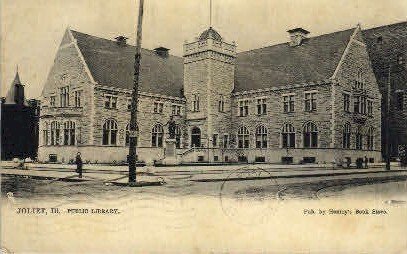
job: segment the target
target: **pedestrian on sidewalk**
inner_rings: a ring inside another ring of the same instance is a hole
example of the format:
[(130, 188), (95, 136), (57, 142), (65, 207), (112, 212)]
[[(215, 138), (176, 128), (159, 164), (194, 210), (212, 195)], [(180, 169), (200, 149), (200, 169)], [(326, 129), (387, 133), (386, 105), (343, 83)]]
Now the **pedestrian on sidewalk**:
[(79, 178), (82, 178), (82, 166), (83, 162), (82, 164), (81, 154), (79, 151), (76, 156), (76, 158), (75, 162), (77, 166), (76, 172), (79, 173)]
[(367, 170), (368, 166), (368, 159), (366, 155), (364, 158), (365, 169), (366, 168)]

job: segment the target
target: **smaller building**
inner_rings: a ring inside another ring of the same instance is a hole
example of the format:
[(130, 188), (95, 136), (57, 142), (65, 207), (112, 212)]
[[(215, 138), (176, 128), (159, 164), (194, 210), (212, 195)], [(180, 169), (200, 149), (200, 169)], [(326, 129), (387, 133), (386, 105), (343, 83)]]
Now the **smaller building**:
[(14, 158), (30, 158), (34, 159), (37, 157), (38, 145), (38, 133), (39, 111), (39, 101), (34, 99), (25, 100), (24, 87), (17, 72), (15, 77), (6, 96), (1, 99), (1, 160), (10, 160)]

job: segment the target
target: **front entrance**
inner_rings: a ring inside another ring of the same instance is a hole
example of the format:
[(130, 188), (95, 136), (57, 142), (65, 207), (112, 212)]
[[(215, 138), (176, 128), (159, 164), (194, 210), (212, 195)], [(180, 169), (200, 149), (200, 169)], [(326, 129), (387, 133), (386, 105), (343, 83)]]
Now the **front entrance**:
[(201, 132), (199, 128), (197, 127), (193, 127), (191, 131), (191, 147), (201, 147)]

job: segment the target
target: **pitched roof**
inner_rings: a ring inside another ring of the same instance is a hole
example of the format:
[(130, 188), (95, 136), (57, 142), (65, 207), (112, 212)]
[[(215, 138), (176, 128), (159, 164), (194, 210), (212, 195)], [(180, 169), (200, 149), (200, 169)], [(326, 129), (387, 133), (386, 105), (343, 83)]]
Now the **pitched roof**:
[(253, 90), (307, 82), (324, 80), (332, 76), (350, 39), (355, 29), (351, 29), (342, 31), (305, 39), (300, 46), (292, 47), (288, 42), (263, 48), (242, 52), (237, 54), (237, 62), (235, 68), (235, 92)]
[[(5, 104), (16, 104), (16, 100), (15, 95), (16, 90), (15, 86), (18, 85), (19, 85), (23, 86), (20, 80), (19, 74), (18, 71), (17, 71), (14, 79), (9, 89), (5, 98)], [(23, 98), (22, 101), (25, 101), (25, 98)], [(25, 95), (23, 94), (22, 94), (23, 96)]]
[[(77, 41), (78, 46), (94, 79), (98, 84), (127, 89), (132, 89), (133, 84), (135, 47), (131, 45), (120, 45), (115, 41), (100, 38), (86, 34), (71, 30), (72, 35)], [(141, 54), (140, 91), (176, 97), (180, 97), (183, 84), (183, 58), (170, 55), (166, 57), (160, 56), (151, 50), (142, 49)]]

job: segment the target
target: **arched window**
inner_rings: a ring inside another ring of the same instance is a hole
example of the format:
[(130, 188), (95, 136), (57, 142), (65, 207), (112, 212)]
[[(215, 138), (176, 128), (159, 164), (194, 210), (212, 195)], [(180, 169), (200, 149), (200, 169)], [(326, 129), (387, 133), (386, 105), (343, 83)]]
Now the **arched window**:
[(363, 136), (359, 128), (356, 133), (356, 136), (355, 149), (362, 150), (363, 148)]
[(60, 123), (55, 121), (54, 121), (52, 122), (51, 123), (51, 145), (59, 145), (60, 143)]
[(296, 139), (295, 138), (295, 131), (294, 127), (290, 124), (285, 124), (282, 129), (281, 135), (282, 139), (281, 140), (283, 149), (284, 148), (295, 148)]
[(311, 122), (309, 122), (304, 125), (303, 136), (303, 143), (305, 148), (317, 148), (318, 146), (318, 132), (317, 128), (315, 124)]
[(191, 147), (201, 147), (201, 130), (197, 127), (193, 127), (191, 131)]
[(267, 128), (265, 126), (261, 125), (256, 128), (256, 148), (267, 148)]
[(350, 147), (351, 131), (351, 127), (350, 123), (346, 123), (343, 128), (343, 148), (349, 149)]
[(117, 130), (118, 130), (116, 121), (112, 119), (110, 119), (106, 121), (103, 126), (103, 145), (116, 145), (117, 141)]
[(180, 125), (177, 125), (175, 131), (176, 149), (177, 148), (179, 149), (181, 146), (181, 140), (182, 132), (180, 127), (178, 126)]
[(249, 133), (248, 129), (244, 126), (242, 126), (238, 131), (238, 148), (249, 148)]
[[(126, 146), (129, 146), (130, 142), (130, 124), (127, 124), (126, 128), (125, 143)], [(136, 129), (137, 135), (135, 138), (136, 140), (137, 141), (135, 142), (137, 147), (138, 143), (138, 136), (139, 132), (138, 125), (136, 125)]]
[(373, 127), (370, 127), (367, 132), (367, 149), (369, 150), (373, 150), (374, 148), (374, 131)]
[(64, 145), (75, 145), (75, 122), (71, 121), (68, 121), (64, 123)]
[(152, 147), (163, 147), (163, 128), (161, 124), (157, 124), (153, 127), (152, 132)]

